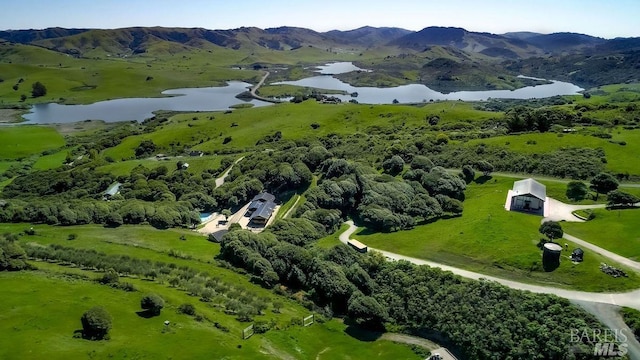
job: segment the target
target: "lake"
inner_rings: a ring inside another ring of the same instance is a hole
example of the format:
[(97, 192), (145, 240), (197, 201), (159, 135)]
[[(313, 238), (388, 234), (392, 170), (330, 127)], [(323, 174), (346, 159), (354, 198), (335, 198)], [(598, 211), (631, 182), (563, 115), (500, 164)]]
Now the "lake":
[(34, 105), (30, 113), (24, 115), (27, 124), (42, 124), (75, 122), (87, 120), (103, 120), (107, 122), (128, 121), (142, 121), (153, 116), (153, 111), (161, 110), (182, 111), (206, 111), (227, 110), (232, 105), (250, 102), (256, 107), (270, 105), (270, 103), (256, 100), (246, 101), (236, 98), (236, 95), (246, 90), (252, 84), (236, 81), (229, 81), (227, 86), (219, 87), (172, 89), (161, 93), (167, 97), (155, 98), (128, 98), (103, 101), (85, 105), (63, 105), (54, 103)]
[[(24, 115), (27, 124), (43, 124), (76, 122), (87, 120), (102, 120), (107, 122), (130, 121), (142, 121), (153, 116), (153, 112), (158, 110), (181, 111), (214, 111), (227, 110), (230, 106), (248, 102), (257, 107), (272, 105), (269, 103), (257, 100), (245, 101), (234, 97), (248, 89), (252, 84), (238, 81), (229, 81), (226, 86), (219, 87), (174, 89), (161, 92), (166, 97), (156, 98), (133, 98), (109, 100), (86, 105), (63, 105), (52, 103), (35, 105), (28, 114)], [(365, 87), (357, 87), (343, 82), (331, 75), (355, 71), (371, 71), (359, 68), (350, 62), (336, 62), (317, 67), (318, 73), (325, 74), (294, 81), (277, 82), (273, 84), (286, 84), (323, 89), (344, 91), (350, 94), (355, 92), (359, 95), (355, 98), (359, 103), (374, 104), (389, 104), (396, 100), (401, 103), (416, 103), (440, 100), (482, 101), (491, 98), (508, 98), (519, 99), (542, 98), (560, 95), (574, 95), (583, 89), (571, 83), (556, 81), (544, 85), (530, 86), (514, 90), (460, 91), (446, 94), (435, 91), (422, 84), (412, 84), (387, 88)], [(349, 95), (333, 95), (344, 101), (355, 99)]]
[[(396, 100), (401, 103), (416, 103), (440, 100), (484, 101), (490, 98), (526, 99), (535, 98), (544, 98), (559, 95), (575, 95), (584, 89), (570, 83), (552, 80), (549, 84), (530, 86), (514, 90), (459, 91), (446, 94), (433, 90), (422, 84), (412, 84), (386, 88), (368, 87), (355, 87), (334, 77), (326, 76), (315, 76), (295, 81), (281, 81), (273, 84), (285, 84), (306, 87), (313, 87), (323, 89), (344, 91), (350, 93), (358, 92), (356, 99), (359, 103), (374, 104), (388, 104)], [(318, 72), (336, 74), (357, 70), (368, 71), (357, 67), (351, 63), (332, 63), (320, 68)], [(349, 95), (331, 95), (339, 98), (343, 101), (348, 101), (354, 98)], [(351, 69), (353, 70), (338, 72), (336, 71)], [(526, 78), (524, 75), (519, 77)]]

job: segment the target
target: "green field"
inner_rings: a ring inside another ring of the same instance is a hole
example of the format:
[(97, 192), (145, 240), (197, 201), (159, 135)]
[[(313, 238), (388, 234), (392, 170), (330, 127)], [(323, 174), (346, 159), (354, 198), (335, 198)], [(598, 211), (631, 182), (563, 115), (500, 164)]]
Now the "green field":
[[(624, 130), (619, 128), (611, 131), (612, 139), (603, 139), (587, 135), (577, 134), (533, 133), (495, 137), (493, 138), (473, 140), (468, 142), (467, 146), (475, 146), (483, 143), (489, 146), (503, 147), (512, 151), (528, 154), (544, 154), (567, 147), (574, 147), (603, 148), (607, 161), (607, 169), (612, 172), (621, 173), (639, 174), (638, 165), (640, 161), (640, 130)], [(625, 141), (627, 145), (621, 145), (608, 141)]]
[[(116, 160), (133, 158), (136, 147), (144, 140), (152, 140), (158, 147), (169, 148), (171, 143), (179, 141), (183, 144), (188, 144), (197, 150), (214, 152), (224, 150), (246, 151), (267, 135), (272, 135), (277, 131), (281, 131), (283, 140), (293, 140), (311, 137), (318, 137), (334, 133), (343, 135), (364, 132), (374, 129), (397, 127), (414, 127), (418, 128), (426, 126), (425, 116), (437, 114), (443, 123), (463, 119), (471, 119), (481, 121), (495, 117), (495, 113), (476, 110), (469, 103), (447, 102), (428, 104), (421, 107), (390, 105), (378, 105), (374, 106), (349, 104), (331, 105), (308, 101), (301, 104), (293, 104), (289, 103), (266, 107), (234, 110), (232, 114), (214, 113), (182, 114), (174, 116), (152, 133), (128, 137), (119, 145), (104, 151), (104, 156), (110, 156)], [(223, 140), (230, 136), (232, 140), (223, 145)], [(310, 125), (315, 123), (320, 126), (314, 130)]]
[(48, 127), (38, 126), (10, 126), (10, 127), (0, 127), (0, 159), (15, 159), (29, 156), (40, 153), (46, 150), (58, 148), (65, 145), (64, 138), (54, 129)]
[[(389, 233), (370, 233), (362, 230), (353, 236), (371, 247), (429, 260), (486, 274), (519, 281), (591, 291), (620, 291), (640, 287), (640, 279), (632, 270), (628, 279), (614, 279), (601, 272), (598, 267), (601, 262), (612, 263), (600, 255), (587, 252), (584, 262), (574, 266), (566, 257), (559, 268), (552, 272), (543, 272), (541, 265), (541, 252), (536, 245), (542, 236), (538, 233), (541, 217), (527, 214), (505, 211), (504, 206), (507, 192), (512, 186), (514, 179), (496, 177), (483, 184), (471, 184), (467, 190), (463, 216), (419, 226), (412, 230)], [(572, 250), (578, 246), (564, 240)]]
[[(0, 307), (8, 310), (0, 314), (0, 359), (26, 358), (46, 354), (51, 359), (76, 358), (126, 358), (155, 359), (164, 357), (215, 358), (239, 359), (244, 358), (334, 359), (397, 358), (419, 358), (409, 347), (382, 340), (373, 342), (361, 341), (347, 334), (347, 326), (336, 320), (315, 324), (306, 328), (289, 325), (291, 319), (303, 317), (310, 312), (298, 304), (249, 282), (248, 278), (235, 272), (218, 267), (212, 262), (219, 249), (219, 245), (206, 241), (205, 237), (186, 230), (158, 230), (144, 226), (128, 226), (112, 229), (90, 225), (69, 227), (35, 226), (36, 235), (22, 237), (21, 242), (44, 244), (58, 244), (69, 247), (90, 248), (110, 254), (126, 254), (135, 258), (174, 263), (179, 266), (187, 266), (209, 274), (224, 282), (271, 301), (280, 300), (284, 305), (279, 314), (269, 308), (255, 320), (275, 321), (277, 328), (243, 341), (239, 332), (249, 324), (236, 321), (234, 316), (225, 314), (221, 308), (200, 302), (183, 291), (152, 281), (131, 277), (120, 279), (132, 283), (138, 292), (125, 292), (87, 280), (99, 277), (100, 273), (44, 262), (32, 263), (40, 270), (12, 273), (0, 273), (0, 280), (6, 290), (0, 301)], [(74, 331), (81, 329), (79, 320), (82, 312), (95, 305), (104, 306), (114, 318), (110, 340), (95, 342), (73, 338)], [(160, 316), (148, 319), (138, 316), (140, 298), (147, 292), (156, 292), (165, 299), (166, 305)], [(175, 311), (181, 303), (190, 303), (211, 321), (198, 322)], [(0, 231), (16, 233), (30, 226), (26, 224), (2, 224)], [(212, 325), (216, 321), (231, 330), (224, 333)], [(169, 250), (175, 250), (186, 258), (175, 258), (168, 255)], [(76, 234), (76, 240), (68, 240), (68, 234)], [(172, 322), (168, 328), (162, 324), (166, 319)], [(35, 344), (31, 339), (39, 339)]]
[(70, 150), (63, 150), (52, 154), (39, 157), (35, 163), (34, 162), (33, 168), (39, 170), (45, 170), (57, 168), (63, 165), (65, 160), (67, 156), (70, 152)]
[(594, 214), (596, 215), (595, 219), (582, 223), (568, 223), (563, 225), (566, 232), (581, 239), (589, 242), (608, 250), (636, 261), (640, 261), (640, 210), (636, 209), (613, 210), (599, 209), (595, 209)]
[[(125, 358), (146, 359), (173, 358), (208, 359), (215, 358), (238, 359), (270, 359), (279, 358), (302, 359), (312, 358), (337, 359), (398, 358), (419, 359), (408, 347), (382, 340), (371, 343), (356, 340), (345, 333), (346, 326), (334, 321), (324, 324), (315, 324), (306, 328), (296, 326), (286, 329), (286, 319), (304, 315), (303, 309), (293, 303), (285, 305), (296, 309), (288, 314), (268, 315), (278, 321), (283, 330), (273, 330), (263, 335), (256, 335), (246, 341), (241, 339), (240, 330), (247, 325), (235, 321), (229, 316), (221, 314), (183, 293), (133, 279), (128, 279), (141, 291), (129, 293), (77, 278), (78, 272), (63, 272), (49, 268), (55, 265), (40, 264), (44, 271), (13, 273), (0, 273), (4, 291), (0, 304), (4, 310), (0, 317), (0, 358), (7, 359), (39, 358), (45, 355), (49, 359)], [(80, 317), (84, 311), (95, 305), (104, 306), (113, 316), (113, 327), (110, 333), (110, 340), (97, 342), (73, 338), (74, 332), (81, 329)], [(150, 291), (159, 293), (167, 302), (160, 316), (147, 319), (137, 315), (142, 294)], [(223, 332), (208, 322), (200, 322), (176, 312), (177, 305), (186, 302), (194, 304), (199, 312), (229, 328), (231, 332)], [(172, 325), (164, 326), (164, 320), (169, 320)]]

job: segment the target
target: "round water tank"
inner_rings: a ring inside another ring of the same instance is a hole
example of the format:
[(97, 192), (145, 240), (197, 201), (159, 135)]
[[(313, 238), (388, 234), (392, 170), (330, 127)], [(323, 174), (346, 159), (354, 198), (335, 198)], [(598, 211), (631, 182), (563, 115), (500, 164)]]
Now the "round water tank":
[(563, 248), (559, 244), (553, 243), (545, 243), (543, 249), (543, 253), (542, 258), (543, 266), (546, 271), (550, 271), (554, 270), (558, 267), (560, 262), (560, 258)]

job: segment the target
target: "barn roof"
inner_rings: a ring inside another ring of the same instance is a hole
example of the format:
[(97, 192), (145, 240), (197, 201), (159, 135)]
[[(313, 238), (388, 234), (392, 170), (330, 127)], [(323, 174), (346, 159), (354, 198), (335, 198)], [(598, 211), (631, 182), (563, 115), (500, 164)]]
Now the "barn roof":
[(544, 201), (546, 198), (546, 187), (542, 184), (538, 182), (531, 178), (526, 179), (514, 182), (513, 188), (513, 192), (514, 196), (525, 195), (529, 194), (539, 199)]
[(113, 196), (117, 194), (122, 184), (118, 182), (116, 182), (109, 186), (109, 188), (102, 194), (105, 196)]

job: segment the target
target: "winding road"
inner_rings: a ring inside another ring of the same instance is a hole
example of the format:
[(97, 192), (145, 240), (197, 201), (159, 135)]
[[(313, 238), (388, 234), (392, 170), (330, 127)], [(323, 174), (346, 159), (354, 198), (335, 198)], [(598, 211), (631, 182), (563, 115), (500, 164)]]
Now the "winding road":
[(281, 103), (281, 101), (276, 99), (264, 97), (261, 96), (256, 93), (259, 88), (263, 85), (266, 80), (266, 79), (270, 74), (271, 73), (267, 71), (258, 84), (257, 84), (250, 89), (250, 95), (254, 98), (258, 100), (259, 100), (272, 103)]
[(215, 179), (216, 188), (222, 186), (224, 183), (226, 178), (229, 174), (231, 170), (232, 170), (234, 165), (241, 161), (243, 158), (244, 160), (244, 156), (242, 156), (233, 163), (221, 176)]
[[(530, 291), (535, 293), (552, 294), (572, 300), (602, 303), (614, 305), (625, 306), (640, 310), (640, 289), (631, 292), (621, 293), (598, 293), (570, 290), (552, 287), (528, 284), (486, 275), (434, 262), (402, 255), (378, 249), (370, 248), (368, 249), (379, 252), (389, 259), (394, 260), (404, 260), (419, 265), (426, 265), (432, 267), (436, 267), (453, 273), (463, 277), (477, 280), (482, 279), (496, 282), (514, 289)], [(346, 244), (352, 235), (357, 229), (352, 220), (345, 222), (349, 227), (346, 231), (339, 235), (340, 241)], [(603, 252), (602, 255), (606, 256)]]

